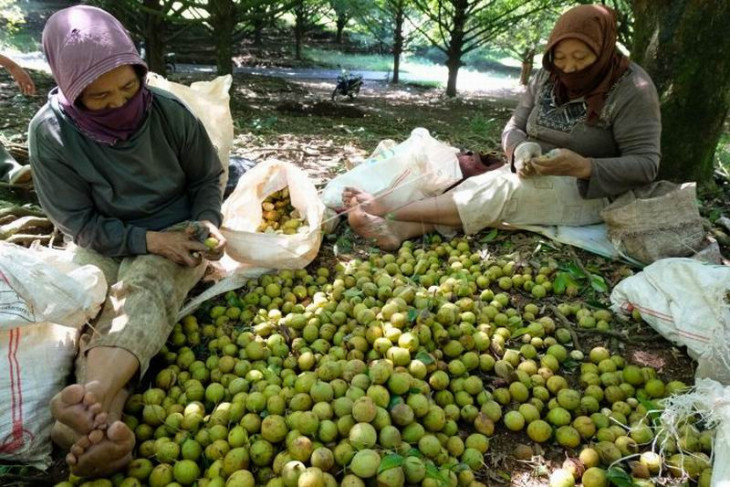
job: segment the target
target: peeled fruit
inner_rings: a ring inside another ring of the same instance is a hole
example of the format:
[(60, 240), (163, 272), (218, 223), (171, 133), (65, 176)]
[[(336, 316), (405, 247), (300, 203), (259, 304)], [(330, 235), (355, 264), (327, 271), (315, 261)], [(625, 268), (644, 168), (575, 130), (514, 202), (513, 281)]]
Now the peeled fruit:
[(650, 474), (654, 475), (660, 472), (662, 464), (662, 457), (657, 453), (652, 451), (648, 451), (641, 454), (639, 458), (639, 462), (647, 467)]
[(304, 470), (298, 478), (297, 487), (325, 487), (325, 479), (324, 474), (322, 470), (316, 467), (309, 467)]
[(572, 473), (566, 470), (561, 468), (556, 470), (550, 475), (549, 482), (549, 487), (573, 487), (575, 484), (575, 479)]
[(219, 244), (219, 240), (213, 237), (208, 237), (203, 242), (206, 247), (210, 250), (212, 250), (216, 248)]

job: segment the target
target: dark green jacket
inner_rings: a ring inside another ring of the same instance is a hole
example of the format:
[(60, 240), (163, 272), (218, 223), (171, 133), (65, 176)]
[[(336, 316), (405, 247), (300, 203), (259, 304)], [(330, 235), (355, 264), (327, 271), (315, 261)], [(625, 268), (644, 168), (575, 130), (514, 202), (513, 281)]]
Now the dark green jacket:
[(150, 110), (142, 126), (129, 140), (110, 146), (93, 141), (80, 132), (59, 107), (54, 89), (49, 96), (49, 101), (34, 117), (29, 126), (29, 150), (34, 182), (41, 205), (52, 221), (80, 247), (89, 248), (107, 256), (119, 257), (146, 253), (146, 232), (161, 230), (186, 220), (209, 220), (219, 226), (221, 222), (221, 190), (219, 182), (223, 169), (203, 125), (176, 97), (164, 91), (152, 89), (154, 97)]

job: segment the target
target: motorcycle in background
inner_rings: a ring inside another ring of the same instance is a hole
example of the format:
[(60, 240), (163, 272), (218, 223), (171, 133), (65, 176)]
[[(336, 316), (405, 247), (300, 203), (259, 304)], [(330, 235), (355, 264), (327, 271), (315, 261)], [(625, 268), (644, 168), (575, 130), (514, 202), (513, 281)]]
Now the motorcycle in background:
[(363, 77), (360, 75), (353, 75), (343, 69), (337, 79), (337, 83), (331, 97), (332, 101), (335, 101), (337, 95), (347, 96), (352, 99), (359, 94), (360, 89), (363, 84)]

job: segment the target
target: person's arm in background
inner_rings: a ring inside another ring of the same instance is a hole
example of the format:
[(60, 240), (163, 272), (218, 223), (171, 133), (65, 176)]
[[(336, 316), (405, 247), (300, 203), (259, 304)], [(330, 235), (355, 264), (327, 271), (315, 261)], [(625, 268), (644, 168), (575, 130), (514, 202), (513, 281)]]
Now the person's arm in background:
[(35, 95), (36, 91), (35, 85), (29, 74), (13, 60), (1, 54), (0, 55), (0, 66), (2, 66), (8, 70), (17, 84), (21, 92), (25, 95)]
[(149, 232), (144, 228), (128, 224), (117, 218), (102, 215), (97, 211), (91, 198), (89, 186), (65, 160), (57, 151), (58, 144), (52, 140), (53, 135), (45, 131), (40, 124), (32, 122), (29, 131), (29, 154), (39, 201), (44, 211), (63, 233), (70, 235), (76, 245), (94, 250), (105, 256), (120, 257), (150, 253), (161, 255), (181, 265), (194, 266), (201, 260), (192, 256), (193, 252), (205, 251), (206, 247), (183, 232)]

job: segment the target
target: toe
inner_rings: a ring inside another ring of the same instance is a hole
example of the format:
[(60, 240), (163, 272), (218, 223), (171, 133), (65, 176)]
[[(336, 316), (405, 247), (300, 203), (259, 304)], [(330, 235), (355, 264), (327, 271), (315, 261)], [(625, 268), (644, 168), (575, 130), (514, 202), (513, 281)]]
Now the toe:
[(77, 458), (74, 454), (70, 453), (68, 453), (65, 458), (68, 465), (73, 466), (77, 464)]
[(73, 384), (66, 387), (61, 391), (60, 396), (61, 401), (66, 405), (75, 405), (81, 403), (83, 399), (85, 394), (85, 390), (83, 386), (79, 384)]
[(107, 437), (111, 440), (115, 442), (126, 442), (134, 440), (134, 435), (127, 425), (120, 421), (116, 421), (110, 425), (107, 431)]
[(84, 453), (84, 448), (77, 444), (74, 444), (70, 449), (70, 454), (76, 457), (78, 457)]
[(94, 418), (94, 427), (97, 428), (102, 429), (106, 427), (107, 425), (108, 418), (108, 414), (105, 412), (99, 412)]
[(92, 443), (90, 441), (88, 437), (89, 436), (81, 436), (75, 444), (80, 446), (81, 448), (86, 449), (90, 447)]
[(103, 431), (97, 429), (90, 432), (88, 436), (88, 440), (93, 444), (97, 444), (103, 440), (105, 435)]

